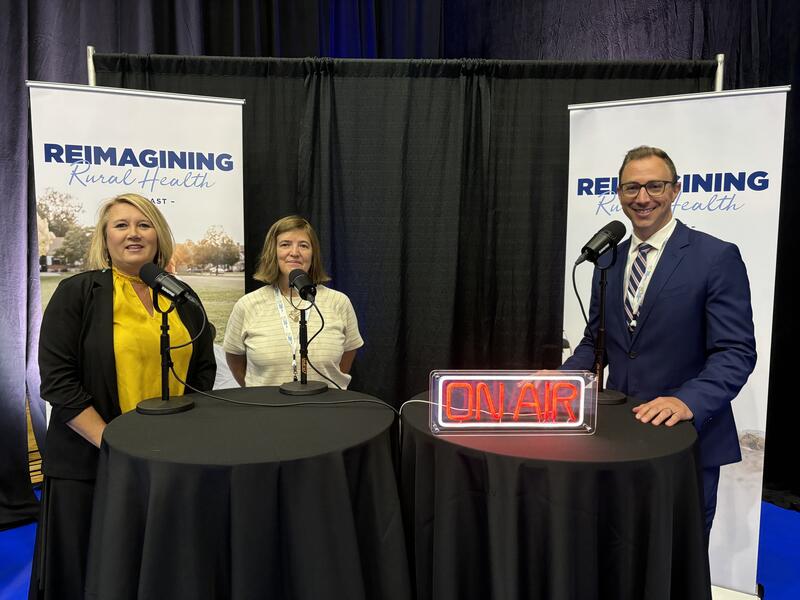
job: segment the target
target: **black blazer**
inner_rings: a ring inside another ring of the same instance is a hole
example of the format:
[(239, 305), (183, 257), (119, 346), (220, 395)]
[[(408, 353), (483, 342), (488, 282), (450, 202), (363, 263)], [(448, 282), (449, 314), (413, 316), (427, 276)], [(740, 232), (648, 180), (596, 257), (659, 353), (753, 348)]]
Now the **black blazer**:
[[(39, 364), (41, 376), (41, 396), (53, 406), (43, 451), (43, 474), (53, 477), (89, 480), (95, 478), (99, 451), (66, 424), (91, 405), (107, 423), (121, 414), (118, 397), (113, 339), (113, 281), (111, 269), (81, 273), (64, 280), (59, 284), (44, 313), (39, 344)], [(208, 324), (202, 335), (194, 343), (186, 381), (192, 386), (204, 392), (213, 388), (216, 371), (213, 344), (213, 328)], [(189, 302), (177, 307), (179, 316), (193, 338), (202, 326), (202, 313)]]

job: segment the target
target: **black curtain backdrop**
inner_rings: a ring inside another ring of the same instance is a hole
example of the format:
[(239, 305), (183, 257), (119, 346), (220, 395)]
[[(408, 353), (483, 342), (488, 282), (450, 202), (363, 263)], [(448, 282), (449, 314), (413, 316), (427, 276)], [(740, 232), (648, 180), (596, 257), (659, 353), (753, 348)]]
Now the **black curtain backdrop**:
[[(800, 3), (789, 0), (636, 0), (622, 4), (614, 0), (352, 0), (141, 0), (137, 2), (0, 0), (0, 160), (3, 217), (0, 221), (7, 275), (0, 279), (0, 453), (0, 528), (34, 515), (35, 505), (27, 478), (24, 409), (26, 388), (32, 397), (32, 416), (39, 441), (44, 428), (44, 410), (39, 401), (35, 351), (40, 317), (33, 191), (29, 173), (26, 79), (86, 84), (85, 47), (92, 44), (102, 53), (299, 57), (563, 60), (696, 60), (726, 54), (725, 89), (800, 83)], [(399, 96), (385, 99), (402, 110), (377, 129), (378, 135), (356, 153), (340, 152), (341, 140), (360, 133), (338, 105), (350, 96), (365, 98), (341, 79), (338, 67), (333, 77), (319, 76), (326, 62), (303, 61), (321, 121), (292, 135), (311, 144), (274, 160), (268, 182), (254, 187), (248, 170), (247, 191), (266, 205), (303, 211), (314, 219), (325, 239), (327, 261), (337, 267), (337, 285), (352, 294), (369, 344), (357, 361), (357, 380), (366, 381), (367, 354), (379, 351), (373, 332), (376, 314), (393, 314), (396, 342), (387, 354), (373, 356), (370, 369), (382, 369), (405, 390), (424, 384), (409, 373), (445, 351), (454, 364), (475, 365), (498, 349), (526, 366), (544, 364), (555, 350), (537, 342), (552, 340), (554, 327), (538, 315), (559, 309), (529, 282), (555, 268), (546, 260), (564, 261), (560, 248), (548, 257), (543, 240), (526, 239), (518, 233), (560, 216), (545, 200), (510, 211), (506, 206), (521, 205), (520, 197), (507, 198), (507, 192), (565, 177), (567, 154), (537, 156), (528, 163), (549, 166), (550, 172), (525, 172), (488, 139), (513, 139), (508, 115), (522, 112), (520, 136), (539, 136), (539, 105), (509, 105), (515, 84), (526, 99), (537, 78), (498, 76), (495, 69), (514, 66), (465, 61), (448, 80), (463, 82), (464, 90), (447, 92), (460, 109), (437, 122), (418, 102), (434, 90), (431, 72), (392, 89), (415, 100), (403, 105)], [(776, 291), (765, 480), (768, 489), (800, 492), (800, 473), (790, 462), (795, 453), (791, 380), (793, 343), (800, 333), (789, 292), (800, 239), (791, 231), (800, 209), (790, 200), (794, 174), (800, 171), (800, 95), (789, 94)], [(449, 159), (466, 178), (459, 180), (449, 171), (433, 173), (423, 159), (405, 152), (407, 173), (417, 176), (396, 204), (379, 195), (392, 187), (388, 182), (365, 176), (357, 190), (336, 176), (352, 164), (363, 166), (367, 149), (374, 149), (373, 164), (400, 170), (377, 150), (397, 156), (403, 148), (393, 132), (406, 144), (462, 141), (457, 157), (432, 147), (428, 151), (439, 166)], [(302, 106), (291, 105), (271, 88), (262, 93), (286, 118), (262, 135), (274, 137), (291, 122), (304, 122), (311, 88), (297, 74), (285, 78), (307, 94)], [(363, 278), (354, 265), (371, 269), (387, 257), (398, 257), (379, 277), (406, 296), (396, 297)], [(430, 205), (410, 207), (406, 195), (419, 192), (424, 176), (449, 194)], [(409, 281), (420, 272), (431, 281), (447, 264), (455, 266), (425, 295)], [(523, 287), (521, 295), (509, 298), (487, 284), (486, 272), (497, 278)], [(404, 115), (434, 124), (432, 131), (403, 131), (393, 119)], [(409, 318), (426, 309), (431, 330), (409, 338)], [(355, 206), (371, 201), (376, 219), (354, 215)], [(379, 239), (378, 232), (391, 217), (397, 221), (390, 240)], [(520, 343), (516, 348), (502, 348), (509, 329)], [(527, 309), (532, 317), (523, 323), (512, 307)], [(500, 181), (504, 171), (521, 177), (520, 182)], [(283, 189), (280, 204), (269, 204), (269, 195)], [(278, 214), (256, 208), (265, 222)], [(373, 248), (375, 255), (358, 255), (355, 248)], [(444, 310), (451, 322), (438, 321), (436, 310)], [(292, 181), (303, 181), (305, 188), (290, 191)], [(458, 210), (458, 223), (443, 210)], [(263, 148), (258, 162), (263, 165), (269, 149)], [(426, 253), (410, 254), (424, 243)], [(448, 216), (434, 226), (433, 216)]]
[(482, 61), (366, 61), (322, 59), (255, 59), (96, 55), (98, 85), (245, 98), (244, 139), (245, 256), (249, 291), (257, 285), (250, 277), (269, 225), (283, 215), (299, 212), (319, 229), (325, 261), (334, 279), (332, 285), (351, 296), (367, 344), (356, 359), (352, 387), (397, 405), (426, 388), (429, 371), (435, 368), (555, 368), (561, 361), (564, 253), (569, 142), (567, 105), (572, 103), (706, 91), (712, 87), (715, 65), (712, 61), (681, 63), (546, 63)]

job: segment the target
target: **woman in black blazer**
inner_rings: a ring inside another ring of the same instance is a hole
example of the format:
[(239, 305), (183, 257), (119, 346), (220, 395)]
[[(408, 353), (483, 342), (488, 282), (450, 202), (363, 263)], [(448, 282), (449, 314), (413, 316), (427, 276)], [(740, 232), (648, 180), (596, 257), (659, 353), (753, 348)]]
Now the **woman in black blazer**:
[[(152, 381), (153, 368), (160, 369), (158, 330), (161, 315), (153, 314), (151, 289), (138, 278), (139, 269), (150, 261), (165, 269), (175, 247), (171, 232), (159, 210), (143, 196), (125, 193), (103, 204), (92, 239), (88, 263), (91, 270), (61, 281), (49, 303), (42, 321), (39, 350), (42, 396), (52, 407), (43, 453), (44, 484), (29, 595), (31, 599), (60, 599), (83, 598), (91, 512), (99, 448), (105, 426), (142, 393), (158, 397), (161, 381)], [(176, 364), (188, 386), (203, 391), (212, 389), (216, 372), (212, 327), (207, 326)], [(190, 302), (178, 306), (175, 327), (191, 339), (199, 334), (204, 320), (200, 310)], [(183, 394), (183, 386), (171, 376), (170, 394)]]

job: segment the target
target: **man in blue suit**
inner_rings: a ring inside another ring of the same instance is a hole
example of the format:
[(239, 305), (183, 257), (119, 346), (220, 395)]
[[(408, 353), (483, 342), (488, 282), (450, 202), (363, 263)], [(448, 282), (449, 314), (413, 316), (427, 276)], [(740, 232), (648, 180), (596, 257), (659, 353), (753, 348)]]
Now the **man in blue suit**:
[[(710, 532), (715, 511), (720, 466), (742, 460), (731, 404), (755, 366), (756, 356), (749, 283), (744, 263), (737, 246), (690, 228), (672, 217), (672, 205), (681, 188), (672, 159), (660, 148), (641, 146), (628, 152), (620, 168), (617, 192), (623, 210), (633, 225), (633, 236), (619, 245), (617, 262), (608, 270), (606, 310), (606, 361), (609, 371), (607, 389), (619, 390), (640, 403), (632, 409), (639, 422), (671, 427), (681, 421), (692, 420), (698, 432), (704, 490), (706, 535)], [(561, 368), (591, 370), (594, 360), (593, 341), (587, 332), (572, 356)], [(599, 321), (598, 270), (594, 273), (589, 327), (596, 333)], [(599, 262), (611, 258), (608, 252)]]

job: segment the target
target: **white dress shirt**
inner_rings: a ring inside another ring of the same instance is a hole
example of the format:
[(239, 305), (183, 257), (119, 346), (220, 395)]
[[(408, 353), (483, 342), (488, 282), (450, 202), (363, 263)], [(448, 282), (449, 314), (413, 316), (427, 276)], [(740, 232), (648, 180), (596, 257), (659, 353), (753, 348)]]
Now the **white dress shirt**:
[(637, 314), (645, 296), (650, 279), (656, 267), (666, 243), (675, 229), (677, 221), (672, 217), (669, 222), (646, 240), (640, 240), (633, 232), (631, 236), (631, 241), (627, 258), (623, 291), (623, 303), (624, 301), (631, 269), (637, 255), (640, 244), (646, 242), (653, 248), (647, 254), (647, 265), (646, 270), (638, 289), (636, 297), (631, 302), (634, 315)]

